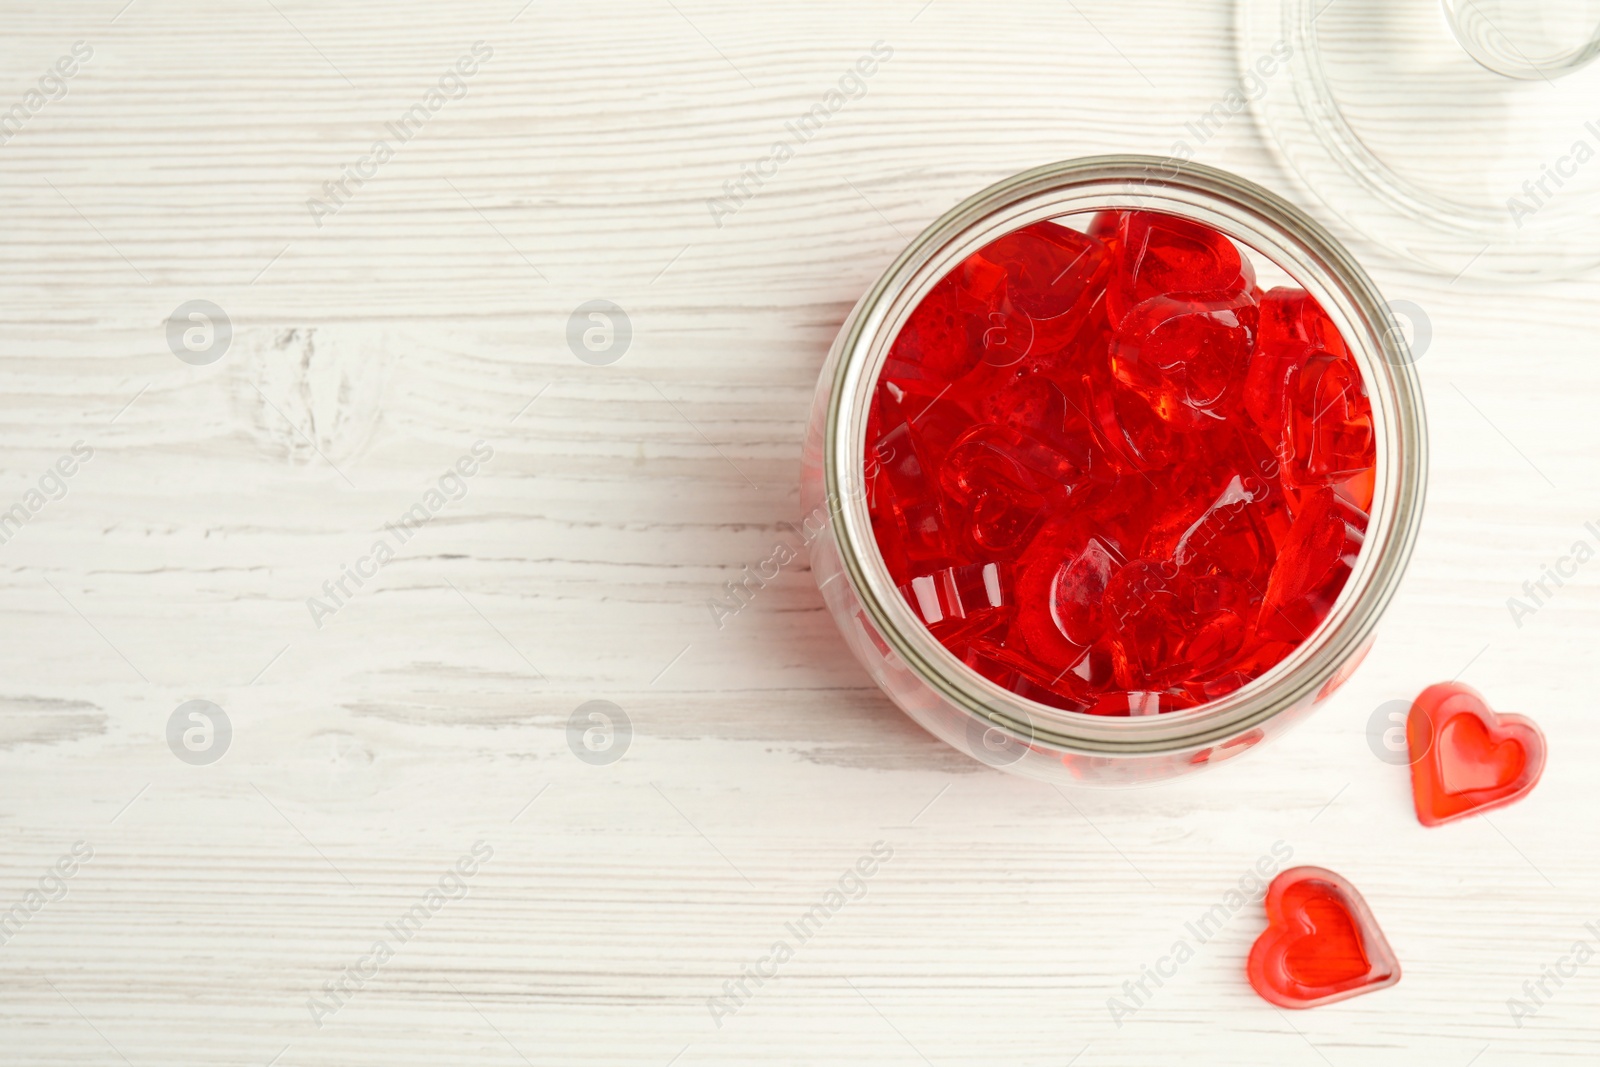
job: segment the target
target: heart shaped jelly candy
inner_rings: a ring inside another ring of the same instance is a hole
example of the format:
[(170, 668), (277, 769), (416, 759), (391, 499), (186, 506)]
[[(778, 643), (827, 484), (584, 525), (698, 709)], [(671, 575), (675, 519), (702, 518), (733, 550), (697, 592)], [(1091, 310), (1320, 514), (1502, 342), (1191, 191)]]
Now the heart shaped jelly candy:
[[(1349, 365), (1350, 352), (1333, 321), (1307, 291), (1278, 288), (1262, 295), (1256, 349), (1245, 384), (1245, 409), (1268, 437), (1276, 438), (1283, 434), (1283, 422), (1292, 384), (1298, 382), (1299, 371), (1311, 357), (1334, 357)], [(1346, 403), (1342, 397), (1327, 397), (1339, 404), (1339, 411), (1353, 404), (1359, 417), (1362, 399)], [(1339, 385), (1337, 381), (1324, 382), (1305, 382), (1313, 391), (1318, 383), (1327, 389)], [(1319, 419), (1322, 408), (1319, 402), (1309, 413)]]
[(1370, 404), (1358, 370), (1350, 359), (1317, 352), (1298, 365), (1287, 377), (1284, 399), (1284, 433), (1280, 451), (1286, 483), (1298, 487), (1340, 482), (1375, 466), (1375, 443)]
[(1305, 639), (1322, 621), (1343, 587), (1357, 559), (1364, 540), (1367, 516), (1326, 487), (1309, 494), (1283, 543), (1266, 588), (1257, 631), (1271, 639), (1297, 642)]
[(895, 340), (885, 364), (882, 378), (913, 394), (938, 396), (951, 380), (973, 369), (994, 337), (988, 334), (998, 315), (1003, 322), (1008, 305), (1005, 299), (1005, 275), (1002, 269), (974, 255), (936, 285), (911, 314)]
[(1545, 761), (1546, 746), (1542, 733), (1533, 722), (1521, 716), (1495, 713), (1473, 689), (1456, 683), (1443, 683), (1426, 688), (1413, 703), (1407, 722), (1407, 739), (1412, 759), (1413, 793), (1417, 817), (1424, 825), (1432, 826), (1509, 804), (1532, 790), (1541, 776)]
[(1270, 439), (1277, 439), (1282, 434), (1286, 393), (1291, 379), (1302, 365), (1319, 350), (1296, 341), (1270, 342), (1264, 337), (1264, 329), (1258, 334), (1257, 349), (1251, 358), (1243, 391), (1244, 407), (1256, 425)]
[(1241, 582), (1219, 575), (1191, 575), (1170, 561), (1139, 559), (1113, 572), (1101, 597), (1104, 623), (1109, 633), (1117, 683), (1127, 690), (1158, 691), (1192, 680), (1202, 680), (1223, 670), (1247, 640), (1251, 611), (1248, 592)]
[(1012, 232), (988, 245), (977, 256), (1001, 268), (1007, 276), (1007, 301), (1027, 319), (1033, 338), (1032, 351), (1053, 352), (1065, 346), (1088, 320), (1089, 312), (1099, 297), (1110, 265), (1106, 249), (1098, 240), (1070, 228), (1045, 221)]
[(1088, 535), (1062, 520), (1045, 525), (1020, 558), (1015, 630), (1027, 649), (1045, 669), (1056, 675), (1081, 663), (1086, 649), (1098, 642), (1104, 630), (1102, 599), (1109, 577), (1126, 562), (1119, 549), (1110, 539)]
[(1261, 319), (1260, 329), (1262, 344), (1293, 343), (1325, 350), (1334, 355), (1348, 357), (1350, 352), (1337, 327), (1318, 302), (1302, 289), (1278, 286), (1260, 297)]
[(1091, 425), (1112, 466), (1120, 473), (1135, 473), (1156, 471), (1170, 466), (1186, 452), (1185, 443), (1180, 430), (1160, 418), (1141, 397), (1110, 380), (1107, 374), (1104, 381), (1087, 378)]
[(921, 562), (944, 561), (950, 554), (951, 519), (944, 502), (937, 492), (936, 479), (909, 426), (904, 422), (878, 440), (874, 450), (876, 516), (894, 530), (903, 555), (911, 560)]
[(1392, 986), (1401, 979), (1401, 967), (1361, 895), (1342, 877), (1323, 868), (1304, 866), (1283, 871), (1270, 883), (1265, 900), (1268, 926), (1251, 948), (1247, 969), (1250, 984), (1265, 1000), (1285, 1008), (1309, 1008)]
[(1246, 377), (1251, 360), (1259, 314), (1253, 295), (1247, 292), (1223, 299), (1156, 296), (1134, 307), (1123, 318), (1110, 351), (1111, 372), (1124, 385), (1140, 395), (1163, 420), (1183, 429), (1217, 425), (1225, 418)]
[(1116, 327), (1133, 307), (1157, 295), (1211, 294), (1213, 299), (1226, 299), (1250, 291), (1256, 282), (1253, 266), (1224, 234), (1185, 219), (1150, 211), (1108, 211), (1096, 215), (1088, 233), (1102, 241), (1112, 254), (1112, 270), (1106, 292), (1106, 308), (1111, 324)]

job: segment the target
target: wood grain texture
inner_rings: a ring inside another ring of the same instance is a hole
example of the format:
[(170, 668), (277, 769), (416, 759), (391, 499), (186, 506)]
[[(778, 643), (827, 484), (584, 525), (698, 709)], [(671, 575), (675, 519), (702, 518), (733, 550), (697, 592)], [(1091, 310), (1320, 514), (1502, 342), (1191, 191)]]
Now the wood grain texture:
[[(1191, 781), (1128, 792), (1073, 793), (996, 774), (937, 744), (894, 710), (849, 658), (800, 562), (719, 630), (705, 603), (744, 565), (766, 558), (797, 518), (798, 447), (818, 366), (845, 311), (908, 238), (956, 200), (1026, 165), (1107, 150), (1161, 151), (1236, 78), (1229, 3), (728, 3), (723, 0), (355, 4), (5, 3), (0, 112), (81, 39), (94, 58), (0, 149), (0, 511), (79, 440), (94, 455), (1, 551), (0, 912), (80, 840), (95, 855), (0, 948), (0, 1062), (23, 1064), (957, 1064), (1499, 1064), (1593, 1060), (1600, 1037), (1600, 960), (1517, 1027), (1505, 1003), (1600, 922), (1600, 831), (1591, 780), (1600, 740), (1586, 682), (1600, 620), (1600, 570), (1585, 568), (1519, 628), (1504, 603), (1600, 518), (1594, 278), (1513, 292), (1417, 274), (1357, 241), (1385, 293), (1425, 307), (1434, 337), (1422, 360), (1434, 449), (1429, 511), (1414, 565), (1367, 664), (1325, 709), (1280, 743)], [(1135, 1015), (1115, 1025), (1106, 1006), (1279, 840), (1361, 886), (1406, 968), (1396, 989), (1290, 1018), (1255, 998), (1242, 977), (1258, 909), (1245, 908)], [(1546, 779), (1529, 801), (1486, 819), (1426, 832), (1410, 817), (1407, 775), (1369, 752), (1365, 726), (1376, 706), (1459, 673), (1501, 706), (1537, 716), (1553, 745)], [(706, 206), (880, 39), (895, 52), (847, 106), (719, 227)], [(306, 606), (481, 439), (494, 457), (320, 629)], [(305, 207), (480, 39), (494, 56), (321, 227)], [(319, 1028), (307, 1006), (481, 839), (494, 857)], [(880, 840), (894, 855), (732, 1018), (707, 1008)], [(166, 317), (191, 298), (219, 303), (235, 329), (223, 360), (190, 367), (167, 350)], [(235, 736), (220, 763), (189, 767), (167, 749), (167, 717), (191, 698), (226, 708)], [(619, 363), (589, 367), (567, 350), (567, 316), (591, 298), (621, 304), (635, 333)], [(568, 716), (592, 698), (619, 704), (634, 730), (622, 761), (590, 767), (568, 749)], [(1245, 114), (1205, 146), (1200, 157), (1298, 196)]]

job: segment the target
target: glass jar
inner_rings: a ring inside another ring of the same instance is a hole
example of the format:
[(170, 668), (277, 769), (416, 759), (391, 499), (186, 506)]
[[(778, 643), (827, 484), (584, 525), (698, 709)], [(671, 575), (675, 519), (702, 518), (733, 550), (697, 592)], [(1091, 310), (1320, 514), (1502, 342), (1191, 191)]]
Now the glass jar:
[[(1421, 520), (1426, 472), (1426, 438), (1420, 390), (1403, 332), (1367, 274), (1323, 227), (1283, 199), (1237, 176), (1203, 165), (1145, 156), (1102, 156), (1051, 164), (1009, 177), (952, 208), (914, 239), (859, 301), (842, 325), (820, 377), (804, 450), (802, 496), (813, 574), (847, 642), (880, 687), (907, 714), (936, 736), (991, 766), (1048, 780), (1117, 784), (1172, 777), (1238, 754), (1308, 713), (1350, 675), (1371, 643), (1372, 632), (1402, 577)], [(897, 331), (934, 284), (970, 254), (1014, 229), (1048, 219), (1105, 209), (1147, 209), (1184, 217), (1221, 231), (1280, 268), (1317, 300), (1339, 328), (1362, 370), (1371, 402), (1377, 456), (1374, 497), (1363, 549), (1345, 586), (1323, 623), (1283, 661), (1244, 688), (1196, 708), (1150, 716), (1117, 718), (1066, 711), (1027, 700), (981, 676), (938, 642), (895, 589), (874, 537), (865, 499), (864, 455), (867, 414), (873, 388)]]

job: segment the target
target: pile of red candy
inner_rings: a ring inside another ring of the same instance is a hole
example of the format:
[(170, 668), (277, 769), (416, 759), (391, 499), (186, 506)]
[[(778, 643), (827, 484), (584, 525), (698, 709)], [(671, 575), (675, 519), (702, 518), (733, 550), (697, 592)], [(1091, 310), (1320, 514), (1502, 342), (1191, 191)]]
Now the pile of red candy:
[(1374, 435), (1362, 375), (1337, 329), (1314, 299), (1298, 288), (1257, 288), (1253, 266), (1228, 237), (1203, 225), (1157, 212), (1100, 212), (1085, 233), (1047, 220), (1013, 232), (968, 257), (926, 296), (897, 337), (873, 393), (864, 459), (869, 506), (878, 547), (895, 583), (937, 639), (975, 670), (1023, 697), (1055, 707), (1103, 715), (1144, 715), (1192, 707), (1237, 689), (1279, 662), (1321, 622), (1348, 577), (1363, 541), (1373, 491)]

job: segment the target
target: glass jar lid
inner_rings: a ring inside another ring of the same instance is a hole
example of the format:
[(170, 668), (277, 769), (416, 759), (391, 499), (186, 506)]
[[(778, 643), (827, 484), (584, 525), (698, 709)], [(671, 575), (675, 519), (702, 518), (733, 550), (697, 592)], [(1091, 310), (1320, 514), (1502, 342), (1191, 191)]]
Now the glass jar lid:
[(1382, 248), (1446, 276), (1533, 280), (1574, 275), (1600, 263), (1600, 62), (1600, 0), (1241, 0), (1238, 12), (1241, 83), (1270, 142), (1287, 168), (1346, 228)]

